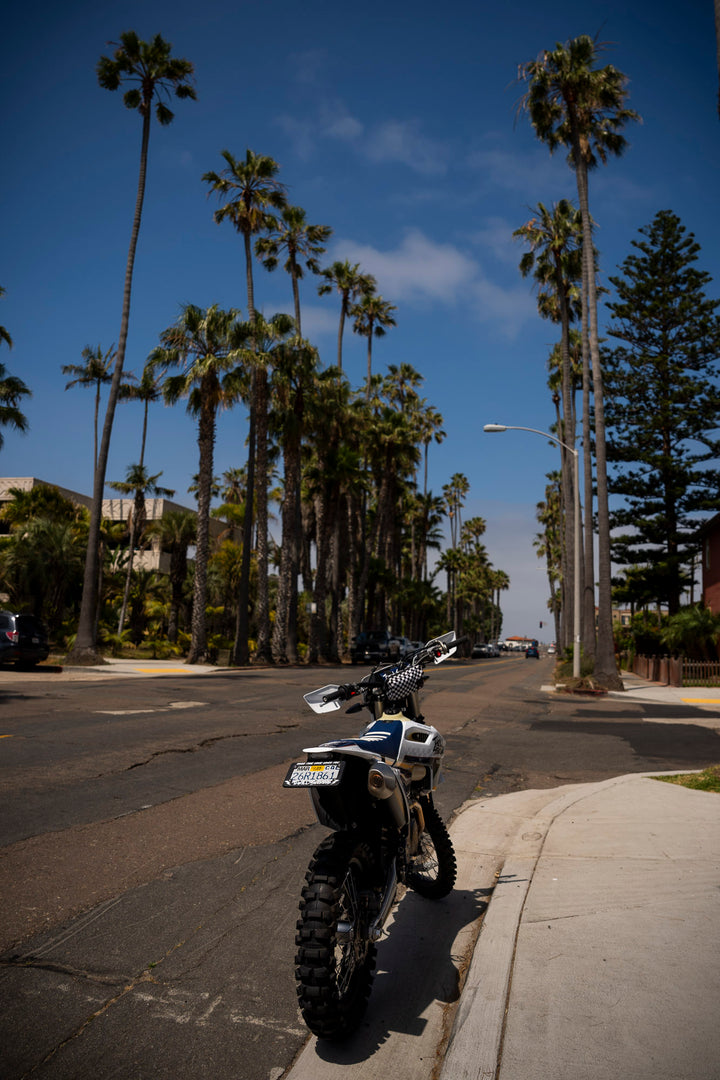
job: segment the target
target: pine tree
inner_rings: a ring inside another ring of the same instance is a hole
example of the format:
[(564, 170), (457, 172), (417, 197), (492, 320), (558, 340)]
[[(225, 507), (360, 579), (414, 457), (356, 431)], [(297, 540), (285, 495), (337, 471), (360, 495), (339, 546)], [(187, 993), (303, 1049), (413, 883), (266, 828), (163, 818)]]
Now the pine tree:
[(622, 497), (622, 506), (613, 513), (612, 527), (631, 530), (614, 538), (614, 560), (644, 570), (639, 576), (651, 583), (657, 600), (668, 604), (671, 615), (679, 609), (684, 580), (682, 567), (697, 544), (698, 513), (720, 510), (720, 470), (707, 464), (720, 458), (720, 440), (716, 436), (720, 411), (720, 392), (717, 381), (720, 358), (720, 301), (709, 299), (704, 292), (712, 278), (695, 266), (700, 248), (672, 211), (661, 211), (632, 244), (635, 249), (620, 266), (622, 276), (610, 278), (618, 297), (607, 305), (614, 319), (607, 332), (622, 344), (605, 351), (606, 417), (612, 495)]

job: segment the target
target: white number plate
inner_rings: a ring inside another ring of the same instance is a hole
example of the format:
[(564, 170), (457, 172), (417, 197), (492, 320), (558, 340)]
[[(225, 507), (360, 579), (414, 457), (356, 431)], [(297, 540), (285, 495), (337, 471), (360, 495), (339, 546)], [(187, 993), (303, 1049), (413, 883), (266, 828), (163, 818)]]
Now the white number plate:
[(327, 762), (306, 762), (296, 763), (291, 766), (282, 786), (293, 787), (337, 786), (340, 782), (345, 763), (341, 761), (329, 761)]

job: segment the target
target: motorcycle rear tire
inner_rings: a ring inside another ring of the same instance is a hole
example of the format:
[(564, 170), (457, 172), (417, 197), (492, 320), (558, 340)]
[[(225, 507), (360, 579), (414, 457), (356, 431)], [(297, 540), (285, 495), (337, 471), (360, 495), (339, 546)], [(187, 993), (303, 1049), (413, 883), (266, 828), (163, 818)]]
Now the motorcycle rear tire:
[(421, 896), (431, 899), (439, 899), (449, 894), (454, 886), (457, 874), (456, 861), (453, 845), (446, 827), (433, 803), (422, 799), (421, 804), (425, 821), (425, 827), (420, 837), (418, 855), (414, 858), (408, 873), (407, 880), (408, 885)]
[(360, 838), (346, 833), (335, 833), (322, 842), (316, 850), (308, 869), (300, 903), (301, 917), (297, 923), (295, 970), (299, 1003), (304, 1020), (311, 1032), (321, 1039), (338, 1040), (347, 1037), (358, 1027), (364, 1014), (374, 977), (376, 946), (368, 937), (368, 927), (373, 915), (373, 902), (378, 896), (374, 860), (370, 846)]

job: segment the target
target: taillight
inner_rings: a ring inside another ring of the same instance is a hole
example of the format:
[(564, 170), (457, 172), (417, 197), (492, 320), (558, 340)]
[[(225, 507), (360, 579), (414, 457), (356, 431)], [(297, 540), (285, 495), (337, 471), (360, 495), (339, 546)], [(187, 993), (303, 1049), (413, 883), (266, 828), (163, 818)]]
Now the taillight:
[(19, 631), (14, 631), (8, 630), (4, 632), (6, 637), (12, 644), (17, 644), (19, 640)]

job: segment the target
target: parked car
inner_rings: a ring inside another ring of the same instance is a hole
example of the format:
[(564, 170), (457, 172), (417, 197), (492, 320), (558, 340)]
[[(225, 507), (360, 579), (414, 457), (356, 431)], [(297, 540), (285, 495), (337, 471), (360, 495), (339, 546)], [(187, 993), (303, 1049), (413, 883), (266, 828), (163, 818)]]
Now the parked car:
[(0, 664), (14, 663), (19, 666), (32, 666), (47, 659), (50, 650), (47, 630), (42, 622), (34, 615), (0, 611)]
[(556, 645), (553, 643), (548, 646), (548, 647), (547, 651), (549, 656), (550, 655), (555, 655), (557, 651)]
[(531, 645), (526, 648), (525, 654), (526, 658), (530, 657), (539, 658), (539, 648), (535, 645)]
[(403, 658), (409, 655), (421, 646), (407, 638), (405, 636), (396, 638), (399, 643), (400, 658)]
[(478, 642), (473, 647), (471, 654), (471, 658), (491, 657), (500, 657), (500, 649), (496, 643), (482, 643)]
[(364, 663), (377, 664), (383, 661), (390, 661), (398, 659), (401, 655), (402, 643), (408, 641), (383, 630), (371, 630), (360, 632), (351, 644), (350, 653), (352, 663)]

